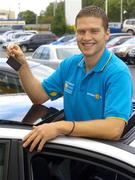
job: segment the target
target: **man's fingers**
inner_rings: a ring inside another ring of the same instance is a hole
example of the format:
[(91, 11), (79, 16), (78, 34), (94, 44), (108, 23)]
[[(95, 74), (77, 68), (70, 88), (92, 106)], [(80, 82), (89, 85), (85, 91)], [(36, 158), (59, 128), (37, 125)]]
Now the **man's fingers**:
[(34, 140), (31, 145), (29, 151), (32, 152), (33, 150), (40, 141), (41, 140), (41, 136), (39, 134)]
[(42, 150), (46, 142), (46, 139), (44, 137), (39, 144), (38, 149), (36, 150), (41, 151)]
[(25, 137), (23, 141), (24, 143), (23, 142), (23, 147), (27, 147), (36, 137), (37, 136), (37, 132), (33, 130), (31, 131), (33, 132), (31, 132)]

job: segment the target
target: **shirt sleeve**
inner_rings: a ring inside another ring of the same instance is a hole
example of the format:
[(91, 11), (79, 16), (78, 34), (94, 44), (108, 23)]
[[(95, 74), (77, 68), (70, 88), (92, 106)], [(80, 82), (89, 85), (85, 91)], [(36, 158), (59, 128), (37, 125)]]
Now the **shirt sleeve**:
[(105, 110), (104, 114), (105, 118), (118, 118), (123, 119), (126, 121), (128, 120), (132, 112), (132, 105), (133, 87), (132, 79), (130, 75), (131, 74), (129, 74), (125, 72), (120, 72), (113, 75), (112, 76), (109, 80), (107, 84), (107, 86), (105, 98)]
[(65, 72), (66, 66), (65, 68), (65, 63), (64, 61), (66, 60), (63, 60), (61, 64), (60, 62), (60, 64), (54, 73), (50, 76), (47, 79), (43, 80), (42, 85), (43, 88), (46, 92), (52, 101), (53, 100), (54, 100), (62, 96), (63, 96), (64, 84)]

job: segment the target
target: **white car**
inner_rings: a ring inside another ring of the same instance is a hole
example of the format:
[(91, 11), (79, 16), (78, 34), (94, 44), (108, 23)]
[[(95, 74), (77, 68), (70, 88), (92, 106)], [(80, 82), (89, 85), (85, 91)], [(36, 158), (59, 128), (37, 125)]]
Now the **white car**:
[(31, 57), (27, 57), (27, 59), (33, 61), (38, 62), (42, 64), (50, 67), (54, 69), (56, 69), (60, 62), (64, 59), (70, 56), (77, 54), (81, 53), (80, 52), (79, 48), (75, 45), (76, 46), (66, 45), (52, 45), (48, 44), (50, 45), (43, 45), (36, 49), (32, 56)]
[[(7, 59), (8, 58), (0, 58), (0, 94), (15, 93), (25, 92), (24, 91), (20, 83), (19, 76), (18, 78), (18, 73), (6, 63)], [(28, 64), (34, 76), (41, 81), (45, 78), (49, 77), (54, 71), (55, 70), (51, 68), (46, 66), (42, 65), (39, 63), (28, 61)]]
[[(0, 180), (135, 180), (135, 126), (134, 128), (135, 121), (135, 115), (131, 118), (129, 125), (127, 125), (126, 130), (121, 140), (117, 141), (109, 141), (86, 138), (73, 137), (69, 137), (62, 135), (53, 140), (50, 141), (46, 144), (41, 152), (36, 151), (36, 148), (33, 152), (29, 152), (27, 148), (26, 149), (22, 147), (22, 141), (25, 135), (30, 132), (33, 125), (41, 124), (46, 122), (51, 116), (52, 120), (58, 120), (57, 118), (61, 119), (60, 115), (64, 112), (58, 111), (56, 114), (56, 111), (53, 115), (47, 114), (51, 111), (47, 107), (40, 105), (36, 105), (30, 109), (30, 110), (22, 120), (21, 122), (9, 121), (0, 118)], [(44, 119), (39, 118), (44, 115)]]

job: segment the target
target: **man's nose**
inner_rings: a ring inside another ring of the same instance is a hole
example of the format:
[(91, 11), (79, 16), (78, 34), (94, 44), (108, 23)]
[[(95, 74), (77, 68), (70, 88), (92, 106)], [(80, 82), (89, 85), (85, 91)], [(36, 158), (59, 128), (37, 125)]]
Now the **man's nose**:
[(92, 35), (90, 31), (86, 31), (84, 35), (84, 39), (87, 39), (85, 40), (90, 39), (92, 38)]

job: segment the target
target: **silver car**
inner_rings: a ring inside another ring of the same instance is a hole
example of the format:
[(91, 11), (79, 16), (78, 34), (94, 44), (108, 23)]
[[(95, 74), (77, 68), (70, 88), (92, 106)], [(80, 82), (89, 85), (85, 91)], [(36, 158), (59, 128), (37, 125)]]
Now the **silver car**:
[(56, 68), (62, 60), (70, 56), (77, 54), (81, 53), (80, 52), (79, 48), (77, 46), (59, 45), (43, 45), (41, 46), (35, 50), (35, 51), (31, 57), (27, 57), (27, 59), (33, 61), (38, 62), (42, 64), (50, 67), (54, 69), (56, 69)]

